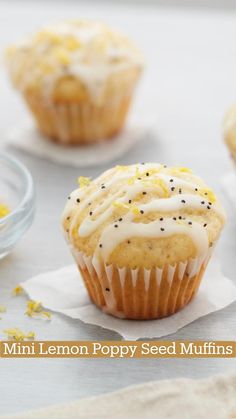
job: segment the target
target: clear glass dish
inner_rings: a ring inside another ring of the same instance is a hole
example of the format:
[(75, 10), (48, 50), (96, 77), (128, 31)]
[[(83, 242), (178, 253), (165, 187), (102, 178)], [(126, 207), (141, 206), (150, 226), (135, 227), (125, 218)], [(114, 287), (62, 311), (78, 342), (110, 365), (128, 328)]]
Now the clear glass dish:
[(22, 163), (8, 154), (0, 151), (0, 204), (4, 204), (8, 206), (10, 210), (10, 213), (0, 219), (0, 259), (7, 255), (12, 249), (32, 223), (34, 217), (35, 207), (35, 196), (33, 180), (31, 174)]

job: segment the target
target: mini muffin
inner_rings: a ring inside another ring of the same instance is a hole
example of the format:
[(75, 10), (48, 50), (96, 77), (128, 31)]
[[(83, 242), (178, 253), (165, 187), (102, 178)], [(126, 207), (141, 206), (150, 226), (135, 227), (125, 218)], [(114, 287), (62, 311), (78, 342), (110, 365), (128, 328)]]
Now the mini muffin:
[(227, 145), (234, 163), (236, 166), (236, 104), (234, 104), (228, 111), (225, 116), (223, 127), (224, 133), (224, 138), (225, 142)]
[(156, 319), (171, 315), (189, 303), (196, 293), (214, 246), (219, 236), (225, 221), (224, 211), (215, 195), (200, 178), (193, 174), (189, 169), (176, 167), (171, 168), (158, 164), (147, 163), (128, 166), (117, 166), (107, 171), (93, 181), (87, 178), (79, 178), (80, 187), (69, 196), (62, 219), (65, 236), (77, 263), (90, 297), (93, 302), (105, 312), (121, 318), (136, 319)]
[(47, 137), (59, 143), (68, 144), (88, 143), (110, 138), (119, 132), (123, 127), (136, 85), (143, 67), (143, 59), (141, 53), (128, 38), (103, 24), (94, 22), (76, 20), (63, 22), (56, 25), (47, 27), (34, 35), (29, 39), (8, 48), (6, 55), (6, 59), (11, 79), (15, 87), (21, 91), (36, 120), (39, 130)]

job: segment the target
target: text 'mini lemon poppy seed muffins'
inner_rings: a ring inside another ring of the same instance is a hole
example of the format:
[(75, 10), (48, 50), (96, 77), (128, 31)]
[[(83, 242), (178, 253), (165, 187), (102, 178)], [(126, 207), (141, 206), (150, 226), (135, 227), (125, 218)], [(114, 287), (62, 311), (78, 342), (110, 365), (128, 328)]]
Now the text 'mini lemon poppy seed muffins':
[(118, 133), (123, 127), (136, 85), (143, 68), (143, 56), (130, 39), (102, 23), (78, 20), (62, 22), (58, 24), (46, 27), (31, 37), (8, 48), (6, 52), (6, 60), (10, 76), (13, 83), (22, 93), (36, 120), (39, 129), (46, 137), (63, 144), (89, 143), (103, 139), (107, 139)]
[(148, 163), (128, 166), (117, 166), (105, 172), (92, 182), (87, 178), (79, 178), (80, 187), (70, 195), (62, 217), (63, 228), (68, 243), (77, 263), (90, 297), (93, 302), (105, 312), (121, 318), (136, 319), (155, 319), (171, 315), (185, 306), (196, 294), (213, 248), (219, 236), (225, 221), (224, 211), (215, 195), (200, 178), (194, 175), (189, 169), (176, 167), (170, 168), (157, 164)]

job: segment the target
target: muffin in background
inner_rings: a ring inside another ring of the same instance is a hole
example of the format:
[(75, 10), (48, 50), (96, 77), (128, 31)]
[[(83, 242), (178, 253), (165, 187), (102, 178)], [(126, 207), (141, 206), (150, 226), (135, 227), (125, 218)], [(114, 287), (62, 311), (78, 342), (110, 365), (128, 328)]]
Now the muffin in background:
[(58, 24), (46, 27), (31, 37), (8, 48), (6, 52), (6, 60), (11, 80), (16, 88), (21, 91), (36, 120), (39, 130), (47, 137), (56, 142), (68, 144), (88, 143), (110, 138), (119, 132), (124, 125), (136, 85), (142, 71), (143, 65), (142, 54), (129, 39), (102, 23), (78, 20), (62, 22)]
[(236, 104), (235, 104), (230, 107), (225, 116), (223, 126), (224, 139), (234, 163), (236, 166)]
[(92, 301), (105, 312), (121, 318), (136, 319), (152, 319), (161, 318), (173, 314), (185, 306), (196, 294), (214, 246), (218, 239), (225, 221), (224, 211), (215, 195), (200, 178), (196, 176), (187, 168), (168, 167), (152, 163), (127, 166), (117, 166), (105, 172), (92, 182), (87, 178), (79, 178), (80, 187), (70, 195), (62, 217), (62, 223), (66, 239), (74, 256)]

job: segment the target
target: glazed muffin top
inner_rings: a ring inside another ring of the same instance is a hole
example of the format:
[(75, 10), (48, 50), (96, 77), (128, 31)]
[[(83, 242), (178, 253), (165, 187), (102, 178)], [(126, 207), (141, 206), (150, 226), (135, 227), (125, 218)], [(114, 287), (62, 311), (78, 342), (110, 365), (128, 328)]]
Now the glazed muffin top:
[(71, 77), (78, 78), (88, 90), (95, 94), (96, 90), (101, 90), (108, 77), (113, 74), (122, 74), (124, 77), (124, 72), (130, 69), (140, 71), (143, 65), (143, 59), (141, 53), (131, 41), (123, 35), (102, 23), (79, 20), (61, 22), (58, 24), (46, 27), (29, 38), (22, 41), (8, 48), (6, 52), (6, 59), (12, 81), (15, 86), (22, 90), (43, 88), (48, 95), (58, 79)]
[(141, 267), (150, 268), (157, 266), (162, 267), (168, 263), (174, 264), (192, 258), (204, 256), (210, 247), (214, 245), (219, 235), (225, 220), (224, 211), (215, 195), (200, 178), (194, 175), (189, 169), (176, 167), (169, 168), (159, 164), (148, 163), (128, 166), (117, 166), (105, 172), (99, 177), (93, 181), (87, 178), (79, 178), (80, 187), (70, 195), (62, 217), (66, 237), (72, 248), (94, 258), (94, 263), (101, 261), (107, 264), (115, 264), (120, 267), (127, 266), (131, 268)]

